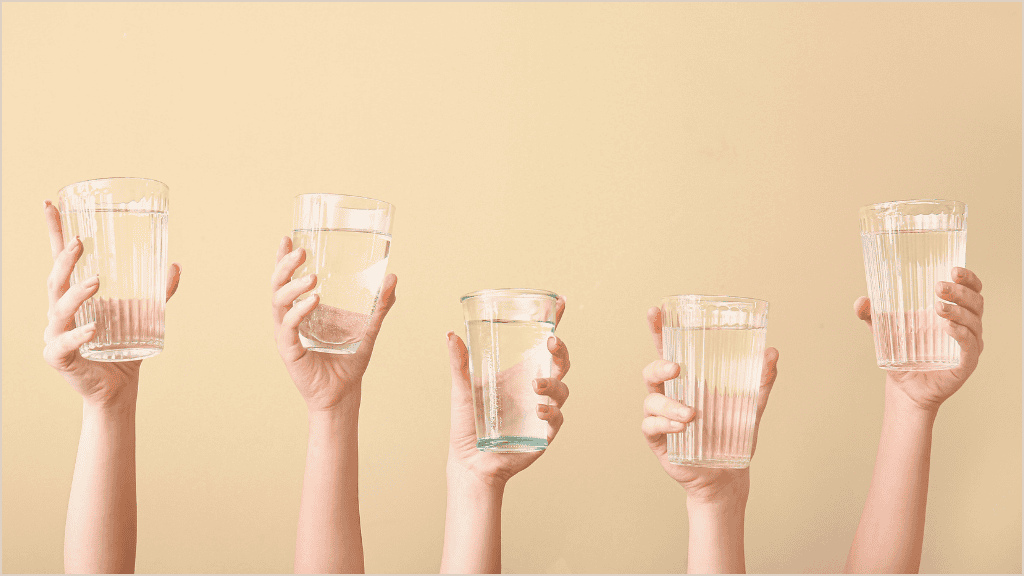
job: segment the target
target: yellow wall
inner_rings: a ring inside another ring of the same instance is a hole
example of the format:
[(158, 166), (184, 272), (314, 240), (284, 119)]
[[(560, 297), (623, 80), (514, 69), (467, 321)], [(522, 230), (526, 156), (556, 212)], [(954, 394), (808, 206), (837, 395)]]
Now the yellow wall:
[(663, 295), (690, 292), (742, 295), (770, 300), (769, 343), (781, 350), (780, 374), (761, 429), (746, 527), (749, 571), (837, 571), (845, 558), (868, 486), (880, 426), (883, 382), (867, 329), (853, 318), (852, 301), (866, 291), (856, 211), (863, 204), (902, 198), (955, 198), (969, 203), (968, 264), (986, 283), (985, 353), (971, 382), (944, 406), (936, 426), (923, 571), (1021, 571), (1021, 5), (622, 4), (2, 5), (3, 570), (17, 572), (60, 571), (64, 521), (81, 417), (80, 399), (41, 359), (50, 253), (40, 208), (63, 185), (97, 176), (130, 175), (160, 179), (171, 186), (170, 255), (185, 268), (180, 289), (168, 307), (166, 350), (144, 364), (138, 412), (139, 572), (287, 572), (291, 567), (306, 436), (305, 409), (274, 351), (268, 283), (278, 241), (291, 228), (291, 197), (303, 192), (339, 192), (382, 198), (398, 206), (390, 270), (399, 275), (398, 303), (388, 319), (365, 380), (361, 429), (361, 498), (368, 571), (436, 571), (442, 543), (450, 381), (443, 335), (449, 328), (464, 334), (458, 296), (481, 288), (513, 286), (548, 288), (568, 296), (568, 310), (558, 331), (573, 355), (565, 426), (548, 455), (511, 482), (504, 501), (504, 570), (511, 572), (684, 571), (687, 526), (683, 491), (662, 472), (641, 437), (642, 367), (654, 357), (643, 313)]

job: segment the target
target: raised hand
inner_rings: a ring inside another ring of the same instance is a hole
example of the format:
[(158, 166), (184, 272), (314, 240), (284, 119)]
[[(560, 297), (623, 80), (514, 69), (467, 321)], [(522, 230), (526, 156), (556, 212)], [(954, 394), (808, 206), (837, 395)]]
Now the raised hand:
[[(311, 410), (329, 410), (338, 406), (347, 399), (354, 399), (358, 406), (361, 382), (384, 319), (396, 300), (397, 277), (391, 273), (385, 277), (378, 301), (359, 349), (354, 354), (336, 354), (313, 352), (303, 347), (299, 339), (300, 324), (318, 307), (319, 298), (316, 294), (294, 304), (295, 299), (314, 288), (318, 281), (314, 274), (292, 280), (292, 276), (305, 260), (306, 254), (302, 248), (292, 249), (291, 237), (284, 237), (277, 254), (277, 264), (272, 277), (272, 311), (275, 327), (275, 335), (278, 351), (295, 385)], [(334, 316), (344, 316), (343, 312), (333, 309), (328, 312)], [(352, 320), (361, 323), (366, 318), (358, 317)]]
[[(453, 468), (470, 472), (484, 482), (502, 484), (540, 458), (544, 451), (520, 453), (493, 453), (478, 450), (471, 382), (469, 371), (469, 354), (464, 342), (453, 332), (447, 332), (447, 338), (452, 380), (450, 445), (448, 462), (449, 470)], [(550, 403), (536, 405), (537, 416), (547, 422), (547, 441), (551, 444), (563, 422), (561, 408), (569, 395), (568, 387), (562, 381), (570, 366), (567, 348), (559, 338), (552, 336), (547, 340), (547, 347), (552, 355), (552, 377), (536, 379), (533, 385), (535, 393), (550, 398)], [(556, 328), (565, 310), (565, 298), (559, 297), (556, 304)], [(498, 378), (515, 378), (515, 366)]]
[[(943, 331), (955, 339), (961, 347), (960, 361), (958, 366), (952, 369), (937, 371), (903, 371), (887, 370), (887, 383), (918, 407), (927, 411), (937, 411), (940, 405), (961, 387), (977, 367), (980, 355), (984, 347), (982, 336), (982, 317), (984, 310), (984, 300), (981, 294), (982, 282), (973, 272), (964, 268), (956, 267), (951, 270), (952, 282), (941, 281), (936, 283), (935, 292), (941, 298), (953, 303), (936, 302), (936, 313), (946, 321), (942, 327)], [(857, 316), (871, 326), (871, 304), (868, 298), (862, 296), (853, 304)]]
[[(121, 362), (97, 362), (84, 359), (79, 352), (79, 347), (93, 339), (96, 334), (95, 322), (75, 327), (74, 316), (81, 305), (98, 291), (101, 279), (94, 277), (71, 287), (70, 280), (74, 266), (83, 253), (83, 243), (76, 237), (65, 245), (59, 211), (50, 201), (44, 203), (44, 215), (48, 231), (54, 264), (47, 281), (47, 290), (49, 302), (48, 324), (44, 332), (45, 346), (43, 356), (48, 365), (56, 369), (87, 402), (103, 404), (124, 401), (135, 404), (141, 360)], [(171, 265), (168, 277), (167, 300), (177, 291), (182, 267), (176, 263)]]
[[(682, 432), (687, 424), (695, 418), (696, 410), (664, 396), (664, 382), (678, 376), (680, 368), (678, 364), (659, 358), (647, 365), (643, 371), (643, 378), (649, 393), (644, 403), (644, 418), (641, 429), (652, 451), (668, 474), (683, 486), (691, 503), (704, 503), (740, 497), (745, 503), (749, 488), (749, 468), (735, 469), (691, 467), (674, 464), (668, 460), (666, 434)], [(756, 449), (758, 427), (777, 375), (778, 350), (767, 347), (758, 391), (754, 443)], [(661, 310), (653, 306), (648, 312), (647, 320), (659, 357), (663, 356)]]

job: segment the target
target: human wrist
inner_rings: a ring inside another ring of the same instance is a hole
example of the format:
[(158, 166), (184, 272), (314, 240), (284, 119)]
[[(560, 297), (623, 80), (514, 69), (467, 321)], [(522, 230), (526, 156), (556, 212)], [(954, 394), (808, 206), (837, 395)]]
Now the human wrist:
[(83, 409), (86, 414), (108, 418), (121, 418), (134, 417), (137, 405), (136, 400), (138, 394), (124, 392), (122, 393), (100, 397), (83, 397)]
[(329, 407), (323, 408), (307, 405), (309, 426), (311, 430), (315, 428), (337, 430), (345, 430), (358, 427), (359, 407), (359, 402), (344, 401)]
[(475, 498), (496, 498), (499, 502), (502, 498), (507, 479), (490, 475), (481, 475), (470, 469), (457, 459), (449, 456), (446, 472), (448, 491), (450, 495), (454, 493), (465, 494)]
[(695, 515), (720, 516), (724, 514), (732, 514), (738, 511), (742, 514), (745, 509), (748, 498), (748, 490), (727, 489), (710, 496), (705, 494), (695, 495), (688, 494), (686, 500), (688, 514)]
[(936, 403), (932, 402), (924, 403), (911, 398), (891, 377), (887, 376), (885, 392), (885, 416), (898, 418), (901, 422), (931, 426), (936, 418), (941, 402)]

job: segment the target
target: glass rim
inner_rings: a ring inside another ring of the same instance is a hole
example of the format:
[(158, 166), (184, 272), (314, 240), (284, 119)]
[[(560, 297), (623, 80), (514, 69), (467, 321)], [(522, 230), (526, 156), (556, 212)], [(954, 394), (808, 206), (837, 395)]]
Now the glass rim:
[(556, 301), (559, 296), (555, 293), (547, 290), (539, 289), (515, 288), (501, 288), (497, 289), (486, 289), (468, 293), (460, 298), (460, 302), (464, 302), (471, 299), (499, 295), (514, 297), (546, 297)]
[(920, 206), (950, 204), (959, 209), (966, 209), (967, 206), (965, 202), (957, 200), (937, 199), (913, 199), (909, 200), (899, 200), (889, 201), (863, 206), (859, 209), (865, 214), (872, 211), (893, 211), (903, 206)]
[(169, 191), (169, 185), (161, 181), (151, 178), (128, 176), (115, 176), (111, 177), (104, 177), (85, 180), (72, 183), (64, 186), (58, 190), (57, 194), (60, 195), (70, 188), (84, 184), (114, 181), (119, 180), (131, 180), (135, 181), (155, 183), (163, 187), (164, 191)]
[(697, 303), (737, 303), (755, 305), (761, 305), (759, 304), (770, 305), (769, 301), (755, 298), (720, 295), (690, 294), (682, 294), (678, 295), (666, 296), (662, 298), (662, 303), (677, 301), (681, 301)]
[(394, 205), (386, 201), (375, 198), (355, 195), (334, 193), (304, 193), (298, 194), (293, 197), (293, 201), (303, 197), (322, 196), (328, 196), (348, 198), (353, 198), (363, 200), (368, 200), (384, 204), (390, 208), (394, 209)]

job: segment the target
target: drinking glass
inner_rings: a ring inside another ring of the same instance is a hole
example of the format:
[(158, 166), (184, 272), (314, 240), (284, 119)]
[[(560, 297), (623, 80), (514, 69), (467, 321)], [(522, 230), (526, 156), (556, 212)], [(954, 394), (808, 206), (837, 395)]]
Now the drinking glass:
[(550, 378), (552, 357), (546, 345), (555, 328), (557, 295), (548, 291), (529, 289), (500, 289), (475, 292), (461, 297), (466, 325), (478, 450), (505, 453), (540, 451), (547, 447), (547, 423), (539, 418), (537, 410), (539, 404), (548, 405), (548, 398), (535, 393), (532, 383), (536, 378)]
[(861, 235), (877, 363), (883, 370), (926, 371), (954, 368), (959, 364), (960, 345), (942, 330), (943, 320), (935, 311), (936, 300), (935, 287), (937, 281), (951, 281), (951, 269), (956, 266), (964, 267), (966, 263), (966, 238), (967, 206), (960, 201), (937, 200), (909, 200), (864, 206), (860, 211)]
[(320, 298), (318, 306), (304, 318), (299, 327), (301, 345), (310, 350), (338, 354), (354, 354), (359, 348), (379, 298), (389, 259), (392, 225), (395, 209), (390, 203), (375, 199), (335, 194), (303, 194), (295, 197), (293, 245), (306, 250), (306, 258), (293, 277), (298, 278), (315, 273), (318, 279), (317, 286), (297, 301), (316, 295)]
[(167, 283), (168, 205), (169, 187), (158, 181), (140, 178), (105, 178), (70, 184), (59, 191), (58, 199), (65, 244), (78, 235), (84, 249), (72, 272), (71, 284), (76, 285), (98, 275), (100, 282), (98, 291), (79, 308), (74, 317), (77, 327), (95, 321), (96, 331), (93, 340), (80, 346), (80, 355), (89, 360), (115, 362), (143, 359), (161, 353), (164, 341), (164, 319)]
[(696, 410), (696, 417), (682, 432), (667, 434), (668, 455), (671, 462), (682, 465), (715, 468), (746, 468), (752, 455), (758, 392), (765, 348), (768, 301), (725, 296), (679, 295), (664, 298), (662, 302), (663, 344), (664, 358), (680, 365), (679, 376), (664, 383), (666, 396)]

